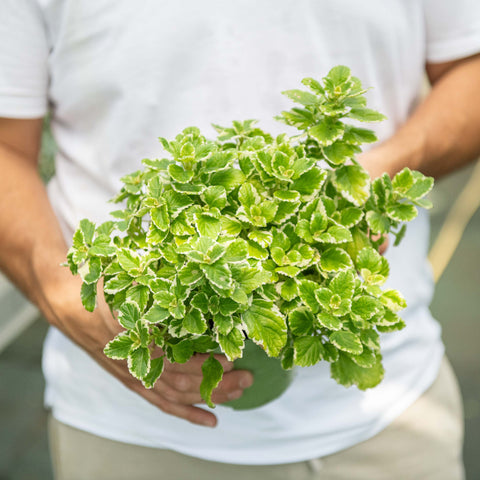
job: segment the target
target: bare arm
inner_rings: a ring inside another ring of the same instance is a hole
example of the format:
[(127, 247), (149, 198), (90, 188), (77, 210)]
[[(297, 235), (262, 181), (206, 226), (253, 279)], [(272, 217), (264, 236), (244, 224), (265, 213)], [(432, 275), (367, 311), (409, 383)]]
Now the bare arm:
[(361, 156), (361, 161), (374, 178), (384, 172), (393, 175), (406, 166), (437, 178), (456, 170), (476, 158), (480, 152), (480, 88), (480, 54), (465, 59), (438, 64), (430, 64), (426, 66), (427, 74), (432, 85), (432, 89), (427, 97), (406, 122), (392, 137), (377, 147)]
[[(60, 265), (66, 258), (67, 247), (43, 185), (37, 173), (37, 164), (43, 119), (25, 120), (0, 119), (0, 228), (0, 268), (27, 296), (41, 311), (47, 320), (83, 348), (103, 367), (130, 388), (167, 413), (180, 417), (195, 423), (212, 426), (216, 423), (216, 417), (211, 413), (192, 405), (200, 402), (199, 387), (202, 378), (201, 367), (206, 355), (198, 355), (184, 365), (167, 365), (165, 372), (152, 390), (147, 390), (128, 373), (126, 363), (109, 359), (103, 353), (103, 347), (121, 328), (112, 317), (106, 304), (101, 302), (94, 313), (89, 313), (84, 310), (79, 298), (80, 280), (72, 276), (68, 270)], [(243, 371), (232, 371), (232, 364), (223, 356), (217, 355), (225, 370), (224, 379), (214, 394), (213, 401), (220, 403), (240, 395), (243, 390), (251, 381), (251, 374)]]

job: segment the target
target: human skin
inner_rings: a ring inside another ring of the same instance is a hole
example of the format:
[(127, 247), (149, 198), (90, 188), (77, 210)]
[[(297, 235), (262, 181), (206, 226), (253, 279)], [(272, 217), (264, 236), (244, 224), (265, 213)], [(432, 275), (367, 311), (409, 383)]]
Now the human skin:
[[(199, 387), (202, 378), (201, 365), (207, 356), (197, 355), (183, 365), (167, 364), (164, 372), (153, 389), (148, 390), (130, 375), (125, 361), (112, 360), (103, 355), (103, 348), (121, 329), (99, 294), (99, 307), (92, 313), (86, 312), (81, 303), (79, 293), (81, 281), (60, 264), (65, 261), (67, 246), (41, 180), (38, 175), (38, 160), (43, 119), (16, 119), (2, 118), (0, 122), (0, 258), (0, 268), (40, 310), (47, 321), (61, 331), (82, 348), (96, 361), (125, 385), (165, 412), (194, 423), (214, 427), (217, 421), (215, 414), (193, 405), (201, 402)], [(361, 155), (360, 160), (374, 178), (386, 171), (391, 176), (406, 166), (419, 170), (426, 174), (439, 177), (459, 168), (475, 158), (480, 153), (480, 89), (480, 55), (457, 61), (427, 65), (426, 70), (433, 87), (428, 96), (396, 134), (369, 152)], [(224, 378), (214, 393), (213, 402), (220, 403), (238, 397), (254, 380), (248, 371), (232, 371), (233, 366), (223, 355), (217, 355), (225, 370)]]

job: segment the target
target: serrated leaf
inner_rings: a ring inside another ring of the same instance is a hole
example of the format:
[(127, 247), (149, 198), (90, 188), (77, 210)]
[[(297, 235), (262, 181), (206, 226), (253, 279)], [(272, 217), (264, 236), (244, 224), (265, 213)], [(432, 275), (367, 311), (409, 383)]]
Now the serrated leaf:
[(158, 207), (150, 210), (151, 219), (154, 224), (159, 230), (164, 231), (168, 229), (169, 225), (169, 218), (167, 209), (167, 205), (162, 205)]
[(360, 208), (352, 207), (347, 207), (340, 212), (340, 216), (339, 223), (344, 226), (348, 228), (352, 228), (354, 226), (358, 224), (363, 217), (363, 212)]
[(183, 285), (188, 286), (193, 286), (199, 282), (203, 277), (203, 273), (198, 263), (192, 262), (187, 262), (183, 267), (178, 270), (178, 278)]
[(264, 260), (269, 257), (268, 256), (268, 250), (267, 250), (254, 241), (249, 239), (247, 242), (248, 256), (255, 259), (260, 260)]
[(127, 332), (123, 332), (118, 335), (105, 346), (104, 350), (104, 354), (108, 357), (114, 359), (127, 359), (130, 352), (133, 344), (132, 340)]
[(220, 333), (217, 336), (217, 340), (222, 350), (230, 361), (233, 361), (238, 358), (242, 357), (242, 353), (244, 346), (244, 336), (242, 332), (236, 328), (233, 328), (228, 334), (224, 335)]
[(131, 285), (134, 279), (127, 274), (127, 273), (122, 271), (117, 276), (113, 277), (107, 282), (105, 283), (104, 288), (105, 293), (110, 294), (115, 294), (125, 289)]
[(352, 304), (352, 313), (360, 317), (365, 320), (368, 320), (380, 312), (383, 308), (381, 304), (377, 299), (370, 296), (365, 295), (361, 295), (354, 298)]
[(333, 294), (337, 294), (343, 299), (351, 299), (353, 295), (355, 284), (355, 279), (356, 277), (352, 271), (348, 270), (343, 272), (338, 273), (331, 281), (329, 284), (329, 289)]
[(145, 321), (154, 324), (161, 323), (170, 316), (169, 310), (158, 305), (153, 305), (143, 317)]
[(311, 311), (315, 314), (319, 311), (320, 307), (319, 303), (315, 295), (315, 291), (319, 288), (319, 284), (313, 281), (303, 279), (299, 282), (298, 289), (299, 295), (304, 304), (308, 306)]
[(84, 242), (89, 245), (92, 244), (93, 238), (95, 231), (95, 224), (89, 220), (87, 219), (82, 219), (79, 224), (79, 227), (83, 235)]
[(246, 326), (249, 337), (256, 343), (262, 346), (269, 356), (278, 356), (285, 344), (287, 339), (287, 329), (285, 319), (274, 305), (270, 302), (259, 299), (254, 299), (248, 309), (242, 313), (242, 319)]
[(203, 377), (200, 387), (200, 391), (202, 398), (210, 408), (214, 408), (215, 406), (212, 401), (211, 398), (213, 390), (216, 388), (222, 379), (223, 375), (223, 368), (219, 361), (211, 354), (207, 359), (202, 365), (202, 369)]
[(308, 131), (309, 136), (313, 138), (322, 146), (328, 146), (332, 144), (343, 136), (344, 130), (344, 126), (342, 122), (333, 120), (327, 118), (319, 124), (315, 126), (310, 128)]
[(204, 333), (207, 328), (207, 324), (201, 312), (195, 308), (191, 308), (187, 313), (183, 321), (183, 325), (185, 329), (189, 332), (193, 334), (199, 335)]
[(227, 245), (225, 253), (223, 259), (227, 264), (240, 262), (246, 260), (248, 255), (248, 246), (245, 240), (241, 239), (238, 239), (233, 241)]
[(218, 262), (212, 265), (200, 265), (207, 279), (213, 284), (222, 289), (228, 289), (232, 284), (232, 277), (231, 272), (227, 265)]
[(185, 170), (182, 166), (175, 164), (169, 164), (168, 167), (168, 171), (171, 178), (174, 182), (183, 183), (187, 183), (191, 181), (193, 177), (194, 173), (192, 170)]
[(150, 352), (147, 347), (141, 346), (131, 351), (128, 357), (128, 367), (132, 375), (137, 379), (142, 380), (148, 373), (150, 369), (151, 363)]
[(320, 103), (317, 96), (307, 92), (300, 90), (295, 89), (291, 90), (283, 91), (282, 94), (286, 96), (290, 99), (297, 103), (301, 104), (305, 106), (312, 106), (317, 105)]
[(367, 269), (372, 273), (379, 274), (385, 277), (389, 275), (389, 268), (388, 261), (382, 256), (372, 247), (364, 247), (358, 254), (356, 261), (356, 266), (358, 270)]
[(399, 221), (405, 221), (407, 222), (413, 220), (417, 216), (418, 212), (415, 206), (411, 204), (403, 203), (398, 203), (396, 204), (387, 206), (387, 215), (394, 220)]
[(336, 331), (330, 334), (330, 342), (337, 348), (345, 352), (358, 355), (362, 353), (363, 349), (363, 346), (360, 340), (354, 333), (347, 331)]
[(144, 310), (149, 300), (150, 294), (150, 289), (146, 286), (138, 284), (139, 285), (134, 285), (129, 288), (126, 292), (126, 299), (132, 301), (136, 303), (142, 312)]
[(299, 366), (304, 367), (312, 366), (318, 363), (322, 358), (323, 349), (320, 337), (308, 336), (303, 336), (294, 339), (294, 363)]
[(78, 269), (78, 273), (79, 273), (84, 283), (88, 284), (92, 284), (97, 282), (100, 278), (102, 273), (102, 265), (100, 259), (95, 257), (90, 259), (83, 265)]
[(311, 335), (314, 331), (315, 322), (315, 318), (313, 314), (307, 308), (302, 308), (291, 311), (288, 316), (288, 322), (291, 330), (293, 334), (298, 335)]
[(149, 372), (143, 379), (142, 382), (145, 387), (149, 389), (153, 387), (156, 382), (161, 375), (163, 371), (164, 365), (164, 356), (152, 359), (151, 360), (151, 364)]
[(314, 166), (313, 168), (303, 174), (295, 180), (293, 182), (290, 187), (290, 190), (294, 190), (298, 191), (301, 195), (311, 195), (320, 189), (325, 181), (327, 177), (327, 171)]
[(289, 278), (284, 282), (282, 284), (280, 290), (280, 294), (283, 299), (287, 301), (291, 301), (292, 300), (296, 297), (298, 296), (298, 288), (297, 283), (294, 279), (290, 278)]
[(118, 251), (117, 256), (118, 262), (125, 271), (130, 272), (137, 273), (140, 267), (140, 258), (136, 255), (135, 255), (130, 251), (124, 248)]
[(204, 314), (208, 313), (209, 309), (209, 300), (207, 295), (203, 292), (199, 292), (194, 295), (191, 300), (190, 304), (194, 307), (200, 310)]
[(355, 147), (351, 145), (346, 144), (342, 141), (337, 141), (339, 142), (335, 142), (329, 146), (323, 148), (322, 150), (325, 157), (331, 164), (336, 165), (341, 165), (345, 163), (348, 159), (352, 158), (356, 152)]
[(342, 328), (343, 324), (341, 320), (337, 317), (325, 311), (323, 311), (316, 316), (317, 320), (320, 324), (322, 326), (330, 330), (339, 330)]
[(335, 171), (332, 181), (338, 192), (345, 198), (358, 207), (361, 207), (369, 197), (370, 193), (370, 178), (365, 169), (358, 165), (343, 165), (335, 170)]
[(375, 211), (368, 211), (366, 215), (367, 224), (372, 232), (376, 234), (384, 234), (389, 232), (391, 224), (390, 220), (387, 216)]
[(97, 284), (95, 283), (90, 284), (82, 283), (81, 290), (80, 294), (82, 303), (85, 309), (90, 312), (93, 312), (96, 306)]
[(185, 339), (175, 343), (169, 343), (169, 347), (171, 348), (172, 353), (174, 362), (182, 364), (187, 362), (192, 356), (194, 352), (193, 349), (192, 344), (190, 339)]
[(136, 323), (140, 318), (140, 312), (137, 304), (130, 302), (126, 302), (118, 308), (118, 314), (119, 312), (118, 319), (119, 323), (127, 330), (131, 330), (135, 328)]
[(379, 384), (383, 378), (384, 374), (384, 370), (381, 362), (381, 358), (379, 354), (377, 354), (374, 366), (370, 368), (363, 368), (354, 363), (349, 356), (341, 352), (340, 351), (339, 359), (331, 365), (331, 376), (339, 383), (347, 387), (355, 385), (361, 390), (372, 388)]
[(336, 272), (345, 270), (352, 267), (353, 263), (350, 257), (345, 250), (336, 247), (332, 247), (323, 252), (320, 257), (320, 265), (323, 270), (329, 272)]
[(210, 178), (210, 185), (218, 185), (222, 186), (229, 192), (238, 186), (243, 184), (245, 181), (245, 176), (242, 171), (234, 168), (231, 168), (219, 171), (212, 174)]
[(226, 189), (222, 186), (217, 186), (213, 186), (207, 187), (204, 191), (201, 196), (202, 200), (211, 208), (216, 208), (220, 209), (220, 210), (224, 208), (227, 202)]
[(405, 300), (398, 290), (387, 290), (382, 293), (380, 300), (386, 307), (394, 312), (396, 312), (406, 308), (407, 305)]
[(368, 108), (362, 107), (364, 108), (352, 108), (349, 113), (348, 116), (353, 119), (358, 120), (362, 122), (374, 122), (386, 120), (386, 116), (374, 110)]
[(221, 224), (220, 220), (204, 213), (199, 214), (195, 215), (196, 222), (195, 222), (199, 235), (208, 237), (213, 239), (217, 238), (221, 231)]

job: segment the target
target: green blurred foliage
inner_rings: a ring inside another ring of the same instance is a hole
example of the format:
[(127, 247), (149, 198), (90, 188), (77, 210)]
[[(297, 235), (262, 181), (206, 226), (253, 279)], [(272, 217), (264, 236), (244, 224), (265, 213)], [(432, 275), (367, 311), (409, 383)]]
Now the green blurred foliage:
[(55, 173), (55, 163), (54, 159), (57, 148), (50, 129), (50, 121), (48, 116), (44, 121), (44, 125), (42, 135), (42, 142), (39, 163), (39, 172), (44, 182), (47, 183), (52, 178)]

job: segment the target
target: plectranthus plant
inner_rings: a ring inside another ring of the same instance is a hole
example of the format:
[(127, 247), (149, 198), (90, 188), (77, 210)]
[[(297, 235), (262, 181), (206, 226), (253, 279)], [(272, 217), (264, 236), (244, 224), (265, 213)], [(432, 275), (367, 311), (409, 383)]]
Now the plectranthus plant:
[[(143, 168), (122, 178), (123, 186), (113, 201), (123, 206), (112, 213), (112, 220), (97, 226), (87, 219), (81, 221), (67, 258), (71, 272), (82, 277), (81, 299), (87, 311), (95, 310), (98, 281), (102, 280), (105, 299), (124, 331), (107, 344), (104, 353), (112, 359), (127, 359), (131, 374), (150, 389), (162, 373), (164, 361), (184, 363), (197, 353), (222, 352), (232, 361), (241, 357), (247, 337), (263, 348), (268, 356), (280, 358), (284, 369), (312, 366), (322, 361), (331, 363), (331, 376), (342, 385), (367, 389), (375, 386), (384, 378), (379, 334), (402, 329), (406, 325), (398, 314), (407, 304), (399, 291), (382, 288), (389, 275), (389, 263), (377, 250), (387, 235), (392, 234), (397, 245), (405, 231), (405, 224), (417, 216), (417, 207), (430, 208), (430, 202), (424, 198), (433, 186), (433, 179), (406, 168), (391, 178), (386, 174), (373, 180), (356, 159), (362, 144), (376, 142), (374, 131), (360, 127), (360, 122), (381, 121), (384, 116), (366, 107), (365, 90), (346, 66), (336, 66), (320, 81), (305, 77), (301, 83), (309, 90), (290, 90), (282, 93), (298, 105), (276, 118), (298, 129), (298, 134), (273, 136), (259, 128), (254, 120), (235, 121), (229, 127), (214, 126), (218, 134), (215, 140), (206, 139), (196, 127), (185, 128), (173, 141), (160, 138), (164, 159), (143, 159)], [(212, 353), (203, 364), (202, 398), (212, 407), (211, 394), (222, 378), (223, 369)]]

